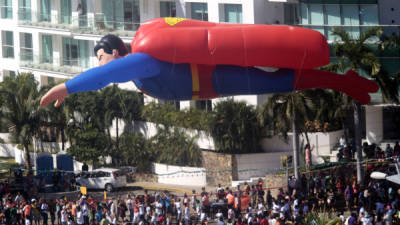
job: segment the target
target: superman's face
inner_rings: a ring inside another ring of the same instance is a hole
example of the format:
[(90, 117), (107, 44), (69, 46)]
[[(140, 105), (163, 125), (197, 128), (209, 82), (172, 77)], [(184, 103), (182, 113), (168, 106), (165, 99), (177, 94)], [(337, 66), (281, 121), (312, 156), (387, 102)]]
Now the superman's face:
[(97, 52), (97, 57), (99, 62), (99, 66), (105, 65), (106, 64), (118, 58), (119, 58), (118, 51), (117, 51), (114, 49), (112, 53), (113, 54), (110, 54), (104, 51), (104, 49), (99, 49)]

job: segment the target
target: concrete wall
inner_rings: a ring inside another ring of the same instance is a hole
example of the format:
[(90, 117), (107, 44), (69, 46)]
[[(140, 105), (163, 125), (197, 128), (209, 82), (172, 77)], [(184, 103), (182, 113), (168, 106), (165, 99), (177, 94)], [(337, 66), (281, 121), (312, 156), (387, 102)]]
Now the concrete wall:
[[(331, 151), (339, 142), (340, 137), (344, 134), (344, 130), (335, 131), (324, 133), (322, 132), (308, 133), (310, 144), (315, 146), (313, 154), (323, 156), (331, 155)], [(264, 138), (261, 142), (262, 149), (266, 152), (291, 152), (293, 148), (292, 133), (288, 133), (288, 141), (286, 142), (278, 136), (274, 136), (270, 138)], [(305, 134), (302, 133), (299, 138), (300, 143), (306, 143), (306, 139)]]
[[(39, 140), (33, 139), (33, 146), (35, 151), (45, 151), (52, 152), (57, 151), (55, 152), (62, 151), (62, 143), (58, 142), (40, 142)], [(64, 144), (64, 150), (68, 149), (70, 146), (70, 144), (67, 140)]]
[(173, 166), (164, 164), (154, 163), (154, 171), (158, 176), (158, 182), (165, 184), (175, 184), (193, 186), (206, 186), (206, 174), (204, 168), (192, 167), (187, 167)]
[(376, 143), (380, 143), (383, 139), (383, 107), (377, 106), (367, 106), (365, 107), (366, 117), (366, 135), (367, 141), (369, 144)]
[(236, 154), (235, 159), (237, 160), (238, 178), (237, 180), (248, 180), (255, 177), (264, 177), (266, 173), (271, 173), (275, 172), (281, 168), (281, 164), (280, 157), (284, 155), (291, 155), (293, 152), (272, 152), (270, 153), (246, 154)]
[(381, 24), (394, 25), (399, 25), (400, 23), (400, 1), (396, 0), (379, 0), (379, 20)]
[[(132, 128), (129, 129), (130, 132), (143, 134), (145, 138), (150, 138), (156, 135), (157, 133), (156, 125), (155, 123), (139, 121), (135, 121)], [(197, 138), (196, 143), (200, 148), (205, 149), (214, 149), (214, 143), (213, 139), (204, 132), (202, 131), (190, 130), (187, 132), (189, 136), (193, 137), (197, 135), (198, 135), (198, 140)], [(121, 120), (118, 121), (118, 125), (119, 135), (121, 135), (122, 134), (125, 128), (125, 123)], [(112, 136), (116, 137), (116, 120), (113, 121), (113, 126), (110, 130)]]

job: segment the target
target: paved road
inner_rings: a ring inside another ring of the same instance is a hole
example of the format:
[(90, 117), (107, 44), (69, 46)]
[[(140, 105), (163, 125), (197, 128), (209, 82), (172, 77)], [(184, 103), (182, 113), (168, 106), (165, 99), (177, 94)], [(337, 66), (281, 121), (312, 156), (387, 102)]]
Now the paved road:
[[(175, 195), (179, 196), (183, 196), (184, 193), (191, 194), (192, 190), (196, 190), (196, 194), (201, 192), (201, 187), (194, 186), (172, 185), (144, 182), (137, 182), (135, 183), (130, 183), (124, 188), (119, 189), (115, 191), (106, 193), (107, 198), (116, 198), (120, 197), (122, 198), (126, 198), (128, 194), (140, 195), (143, 194), (145, 189), (149, 191), (150, 194), (156, 192), (160, 192), (167, 191)], [(80, 191), (74, 191), (70, 192), (46, 193), (40, 193), (40, 197), (42, 197), (45, 199), (54, 199), (67, 197), (67, 199), (74, 200), (78, 198)], [(104, 190), (88, 190), (88, 194), (94, 197), (95, 200), (100, 200), (104, 199)], [(208, 191), (212, 192), (215, 188), (207, 188)]]

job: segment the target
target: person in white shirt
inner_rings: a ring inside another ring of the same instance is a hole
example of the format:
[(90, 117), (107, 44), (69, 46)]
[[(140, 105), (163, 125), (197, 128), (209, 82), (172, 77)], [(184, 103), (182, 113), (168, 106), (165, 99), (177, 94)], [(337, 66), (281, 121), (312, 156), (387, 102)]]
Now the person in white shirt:
[(374, 218), (370, 216), (368, 212), (366, 212), (362, 214), (360, 218), (361, 225), (373, 225), (373, 222)]
[(176, 198), (174, 205), (175, 206), (176, 214), (176, 218), (178, 225), (180, 221), (181, 221), (182, 217), (181, 201), (181, 199), (180, 198)]
[(189, 225), (190, 223), (190, 208), (188, 204), (186, 205), (185, 206), (184, 213), (184, 217), (185, 225)]
[[(110, 211), (111, 215), (115, 216), (116, 214), (116, 206), (113, 200), (109, 200), (111, 201)], [(111, 221), (110, 219), (109, 221)]]
[(162, 204), (160, 199), (158, 199), (158, 200), (155, 204), (155, 210), (157, 217), (158, 217), (162, 215)]
[(395, 209), (392, 209), (391, 206), (388, 206), (387, 209), (386, 213), (385, 213), (383, 218), (385, 222), (385, 225), (392, 225), (393, 223), (393, 216), (395, 213)]
[(205, 212), (205, 209), (202, 209), (201, 212), (200, 216), (200, 220), (201, 222), (205, 222), (207, 220), (207, 216)]
[(275, 216), (279, 216), (280, 211), (281, 207), (278, 203), (279, 202), (275, 201), (273, 202), (272, 211)]
[(196, 202), (197, 204), (196, 191), (194, 190), (192, 190), (192, 194), (190, 204), (191, 202), (191, 206), (193, 210), (196, 210)]
[(133, 213), (134, 215), (133, 206), (133, 202), (132, 198), (130, 194), (128, 194), (128, 197), (126, 201), (126, 204), (129, 211), (130, 221), (131, 223), (133, 220)]
[(231, 208), (233, 207), (229, 207), (228, 212), (228, 219), (232, 219), (232, 221), (235, 217), (235, 214), (233, 209)]
[(219, 221), (220, 218), (223, 218), (223, 214), (221, 210), (222, 209), (218, 209), (218, 211), (215, 216), (216, 217), (216, 221)]
[(268, 220), (269, 224), (270, 225), (275, 225), (277, 221), (275, 218), (276, 217), (272, 217)]
[(81, 210), (81, 208), (82, 207), (78, 206), (76, 208), (77, 211), (76, 216), (76, 220), (78, 225), (83, 225), (84, 223), (84, 219), (83, 214)]
[(148, 205), (146, 207), (146, 220), (149, 221), (150, 221), (152, 213), (151, 207), (152, 206)]
[(63, 206), (62, 210), (61, 211), (61, 221), (62, 225), (67, 225), (68, 220), (68, 216), (66, 208), (66, 206)]

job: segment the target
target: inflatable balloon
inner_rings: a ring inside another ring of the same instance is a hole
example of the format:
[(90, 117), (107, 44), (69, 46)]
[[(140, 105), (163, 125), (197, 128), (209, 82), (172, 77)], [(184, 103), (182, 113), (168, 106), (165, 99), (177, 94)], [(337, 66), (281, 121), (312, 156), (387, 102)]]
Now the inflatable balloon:
[[(363, 104), (369, 103), (370, 99), (369, 93), (378, 91), (378, 87), (375, 83), (360, 76), (355, 71), (349, 71), (344, 75), (314, 69), (329, 63), (329, 47), (324, 36), (316, 31), (299, 27), (289, 26), (246, 24), (222, 24), (179, 18), (160, 18), (148, 21), (140, 26), (131, 44), (133, 53), (123, 57), (114, 56), (125, 56), (125, 50), (121, 50), (120, 45), (109, 40), (117, 37), (110, 35), (103, 37), (95, 48), (95, 53), (98, 57), (100, 66), (87, 71), (48, 92), (42, 99), (41, 104), (45, 105), (52, 101), (57, 100), (57, 106), (61, 103), (65, 96), (72, 93), (99, 89), (113, 82), (125, 82), (133, 80), (137, 87), (145, 93), (156, 98), (168, 100), (187, 100), (208, 99), (227, 96), (278, 93), (317, 88), (331, 89), (345, 93)], [(114, 49), (120, 49), (116, 53)]]

